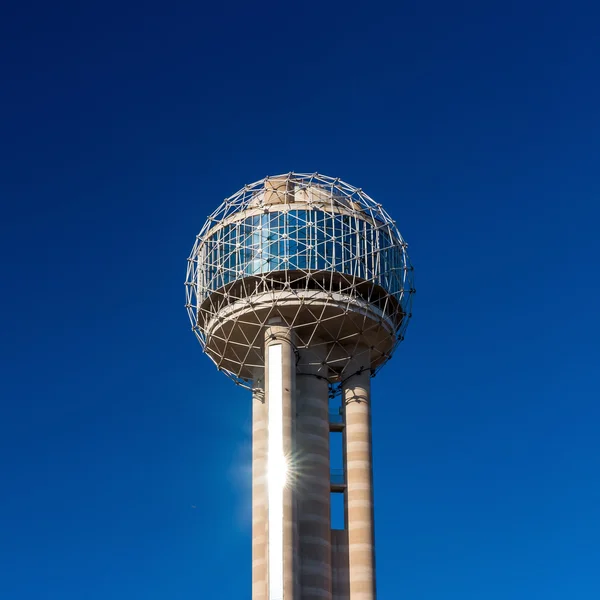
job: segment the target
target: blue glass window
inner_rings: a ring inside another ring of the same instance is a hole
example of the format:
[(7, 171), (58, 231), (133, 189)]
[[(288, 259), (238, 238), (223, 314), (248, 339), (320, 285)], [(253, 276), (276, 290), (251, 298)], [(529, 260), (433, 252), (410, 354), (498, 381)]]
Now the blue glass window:
[(225, 225), (205, 241), (203, 281), (208, 289), (215, 290), (245, 275), (254, 275), (271, 271), (289, 269), (333, 270), (350, 275), (373, 280), (398, 297), (402, 289), (403, 261), (402, 249), (397, 245), (391, 230), (374, 226), (371, 222), (348, 215), (342, 215), (316, 210), (294, 210), (280, 211), (250, 216), (238, 222)]

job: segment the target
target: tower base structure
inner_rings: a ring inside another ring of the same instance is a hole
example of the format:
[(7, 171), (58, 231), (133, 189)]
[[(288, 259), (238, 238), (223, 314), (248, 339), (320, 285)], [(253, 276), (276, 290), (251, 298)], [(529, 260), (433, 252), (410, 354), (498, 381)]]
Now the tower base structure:
[[(329, 407), (329, 389), (325, 345), (317, 343), (311, 348), (296, 349), (293, 330), (274, 318), (264, 332), (264, 370), (256, 370), (253, 391), (253, 495), (252, 600), (375, 600), (370, 402), (370, 366), (368, 350), (363, 351), (348, 367), (342, 388), (342, 403), (340, 412), (331, 423)], [(332, 482), (330, 464), (330, 432), (332, 428), (343, 433), (344, 472)], [(332, 529), (331, 493), (343, 493), (345, 510), (343, 529)]]

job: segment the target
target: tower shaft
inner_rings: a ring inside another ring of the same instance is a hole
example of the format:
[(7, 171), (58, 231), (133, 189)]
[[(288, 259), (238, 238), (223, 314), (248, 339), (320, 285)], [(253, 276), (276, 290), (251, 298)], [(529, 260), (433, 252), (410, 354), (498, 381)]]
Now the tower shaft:
[(347, 508), (349, 559), (349, 596), (351, 600), (375, 600), (374, 527), (372, 471), (371, 415), (370, 410), (370, 371), (368, 363), (355, 358), (350, 364), (349, 373), (354, 373), (344, 382), (343, 390), (346, 424), (346, 446)]
[(255, 376), (252, 401), (253, 405), (252, 416), (253, 423), (252, 432), (252, 600), (264, 600), (267, 596), (267, 473), (268, 425), (262, 371), (257, 371)]
[(300, 600), (298, 577), (298, 554), (297, 550), (298, 536), (297, 501), (294, 486), (290, 484), (289, 459), (294, 453), (296, 421), (295, 393), (296, 363), (292, 339), (294, 334), (286, 327), (279, 325), (272, 325), (265, 330), (265, 394), (268, 430), (267, 435), (267, 575), (268, 600)]
[(374, 572), (369, 353), (351, 363), (343, 389), (345, 485), (337, 485), (335, 491), (345, 494), (345, 528), (332, 530), (330, 498), (333, 490), (330, 473), (330, 437), (328, 369), (325, 359), (326, 345), (319, 344), (297, 351), (294, 345), (293, 332), (282, 325), (273, 323), (265, 331), (265, 374), (257, 371), (253, 399), (253, 591), (252, 600), (375, 600)]
[(297, 474), (294, 480), (298, 501), (298, 513), (299, 527), (301, 600), (319, 600), (331, 597), (332, 590), (331, 559), (330, 486), (330, 461), (327, 368), (324, 364), (325, 358), (325, 346), (316, 346), (315, 348), (301, 351), (297, 376), (297, 452), (296, 456)]

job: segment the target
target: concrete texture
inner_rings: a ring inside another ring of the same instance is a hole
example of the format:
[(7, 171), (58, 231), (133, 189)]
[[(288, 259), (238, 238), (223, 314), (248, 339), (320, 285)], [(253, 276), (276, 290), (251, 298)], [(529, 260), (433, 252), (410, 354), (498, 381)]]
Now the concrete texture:
[(350, 596), (349, 571), (349, 561), (348, 530), (331, 530), (331, 556), (332, 578), (332, 600), (349, 600)]
[[(295, 406), (296, 361), (293, 343), (293, 333), (286, 327), (274, 323), (265, 330), (265, 356), (269, 357), (268, 348), (272, 345), (281, 345), (282, 349), (281, 379), (282, 383), (283, 452), (290, 461), (294, 454)], [(285, 600), (299, 600), (297, 574), (297, 526), (294, 487), (288, 482), (283, 491), (283, 587)], [(267, 410), (269, 410), (269, 363), (268, 358), (265, 362), (265, 391)]]
[(369, 357), (362, 354), (362, 358), (351, 360), (348, 366), (346, 380), (343, 385), (343, 400), (345, 405), (346, 427), (347, 508), (350, 584), (350, 600), (375, 600), (375, 572), (374, 539), (371, 438), (370, 383)]
[(253, 426), (252, 431), (252, 600), (265, 600), (267, 596), (267, 490), (266, 485), (267, 449), (267, 419), (264, 390), (263, 371), (258, 369), (255, 374), (252, 401)]
[[(274, 322), (265, 331), (265, 370), (256, 370), (253, 397), (253, 489), (252, 600), (269, 600), (269, 500), (267, 475), (269, 439), (269, 397), (281, 398), (283, 451), (290, 465), (287, 484), (282, 495), (283, 513), (282, 534), (283, 556), (283, 600), (376, 600), (375, 579), (370, 396), (370, 357), (367, 351), (349, 364), (342, 390), (345, 420), (344, 437), (346, 480), (346, 529), (332, 531), (330, 513), (330, 467), (328, 389), (328, 367), (323, 363), (327, 347), (319, 343), (310, 349), (295, 350), (293, 334), (286, 326)], [(269, 389), (269, 374), (273, 368), (281, 369), (280, 394)], [(281, 362), (269, 365), (269, 348), (274, 345), (281, 346)]]
[(327, 367), (324, 363), (327, 347), (317, 344), (314, 349), (300, 351), (297, 379), (297, 482), (299, 513), (300, 575), (302, 600), (331, 600), (331, 541), (330, 518), (330, 466)]

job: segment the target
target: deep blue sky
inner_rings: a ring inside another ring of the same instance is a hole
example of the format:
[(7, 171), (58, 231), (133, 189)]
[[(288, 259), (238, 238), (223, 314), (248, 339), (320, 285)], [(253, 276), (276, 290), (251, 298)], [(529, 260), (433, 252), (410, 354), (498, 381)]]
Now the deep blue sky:
[(195, 235), (217, 203), (249, 181), (289, 170), (322, 172), (358, 185), (388, 208), (409, 243), (418, 282), (413, 321), (395, 358), (373, 381), (378, 583), (380, 600), (597, 600), (600, 596), (599, 297), (600, 9), (593, 2), (468, 2), (352, 3), (44, 2), (4, 2), (0, 17), (0, 254), (2, 258), (0, 365), (0, 597), (9, 600), (172, 600), (250, 598), (250, 404), (248, 394), (219, 374), (199, 349), (184, 311), (184, 266)]

